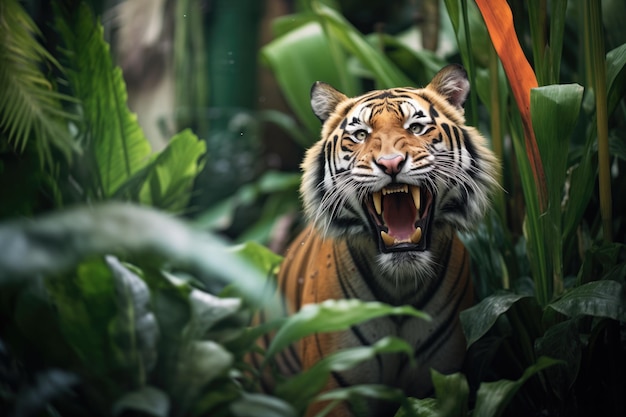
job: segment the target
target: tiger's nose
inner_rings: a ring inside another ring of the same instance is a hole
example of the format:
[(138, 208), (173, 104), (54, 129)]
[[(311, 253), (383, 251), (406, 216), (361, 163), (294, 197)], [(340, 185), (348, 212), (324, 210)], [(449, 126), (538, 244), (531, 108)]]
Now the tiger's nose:
[(386, 174), (390, 175), (394, 175), (398, 173), (402, 168), (405, 158), (403, 155), (395, 154), (397, 155), (380, 156), (376, 161), (377, 165), (381, 167)]

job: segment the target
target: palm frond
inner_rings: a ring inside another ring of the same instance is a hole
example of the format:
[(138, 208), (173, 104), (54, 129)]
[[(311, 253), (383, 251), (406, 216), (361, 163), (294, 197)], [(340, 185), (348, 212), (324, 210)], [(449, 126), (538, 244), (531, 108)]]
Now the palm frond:
[(41, 36), (40, 31), (17, 0), (5, 0), (0, 5), (0, 86), (2, 93), (0, 100), (0, 130), (4, 132), (13, 148), (21, 153), (29, 141), (33, 140), (42, 162), (52, 164), (52, 148), (59, 149), (68, 160), (73, 150), (80, 150), (69, 131), (68, 124), (76, 116), (64, 109), (63, 104), (75, 102), (73, 98), (58, 92), (53, 84), (45, 75), (41, 68), (52, 65), (60, 69), (59, 65), (51, 54), (36, 39)]

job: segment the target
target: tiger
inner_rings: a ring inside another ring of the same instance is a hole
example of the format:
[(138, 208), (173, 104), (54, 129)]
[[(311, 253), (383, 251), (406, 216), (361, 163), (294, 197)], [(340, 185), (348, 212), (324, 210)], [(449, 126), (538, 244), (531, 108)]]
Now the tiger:
[[(412, 345), (416, 366), (409, 366), (407, 355), (379, 355), (373, 360), (346, 371), (333, 373), (325, 390), (361, 384), (384, 384), (401, 389), (408, 396), (423, 397), (432, 393), (431, 368), (443, 373), (457, 372), (463, 364), (466, 344), (458, 313), (471, 306), (474, 299), (468, 253), (456, 231), (471, 231), (489, 209), (492, 195), (498, 183), (496, 177), (498, 161), (477, 129), (465, 124), (464, 105), (470, 86), (466, 72), (461, 65), (451, 64), (440, 70), (425, 88), (409, 87), (372, 91), (351, 99), (325, 82), (316, 82), (311, 88), (311, 108), (322, 123), (321, 138), (304, 154), (300, 192), (307, 225), (288, 247), (278, 275), (278, 286), (289, 302), (292, 313), (308, 303), (319, 303), (329, 299), (354, 299), (383, 302), (394, 306), (409, 305), (429, 314), (431, 321), (405, 316), (389, 316), (368, 321), (343, 332), (316, 334), (304, 339), (292, 350), (291, 371), (309, 368), (321, 359), (341, 349), (372, 344), (386, 336), (399, 336)], [(367, 406), (371, 416), (394, 415), (388, 404), (375, 402)], [(352, 416), (348, 404), (340, 404), (329, 416)], [(313, 403), (306, 413), (310, 417), (320, 411), (325, 404)]]

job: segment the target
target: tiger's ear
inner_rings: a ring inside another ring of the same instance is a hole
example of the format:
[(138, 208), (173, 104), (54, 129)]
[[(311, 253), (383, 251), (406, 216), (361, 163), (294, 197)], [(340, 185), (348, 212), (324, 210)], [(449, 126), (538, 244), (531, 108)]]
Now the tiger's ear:
[(313, 84), (311, 91), (311, 106), (314, 113), (322, 122), (322, 123), (326, 121), (332, 112), (334, 112), (338, 104), (347, 99), (345, 95), (326, 83), (318, 81)]
[(462, 109), (470, 90), (470, 86), (465, 69), (461, 66), (456, 64), (449, 64), (438, 72), (426, 88), (433, 90), (444, 97), (447, 101), (458, 109)]

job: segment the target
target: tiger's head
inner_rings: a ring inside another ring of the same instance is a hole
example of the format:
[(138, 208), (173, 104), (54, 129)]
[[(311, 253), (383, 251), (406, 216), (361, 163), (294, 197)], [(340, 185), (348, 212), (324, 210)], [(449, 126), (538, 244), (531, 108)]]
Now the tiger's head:
[(317, 81), (311, 91), (312, 110), (323, 123), (321, 139), (308, 151), (304, 160), (301, 192), (307, 217), (323, 235), (368, 240), (376, 245), (380, 265), (384, 271), (397, 275), (410, 270), (426, 270), (432, 267), (431, 245), (443, 235), (451, 236), (451, 229), (469, 230), (477, 224), (488, 208), (490, 195), (495, 186), (496, 159), (481, 136), (474, 128), (465, 125), (463, 105), (470, 89), (465, 70), (457, 65), (449, 65), (441, 70), (424, 89), (398, 88), (370, 92), (355, 98), (349, 98), (329, 85)]

